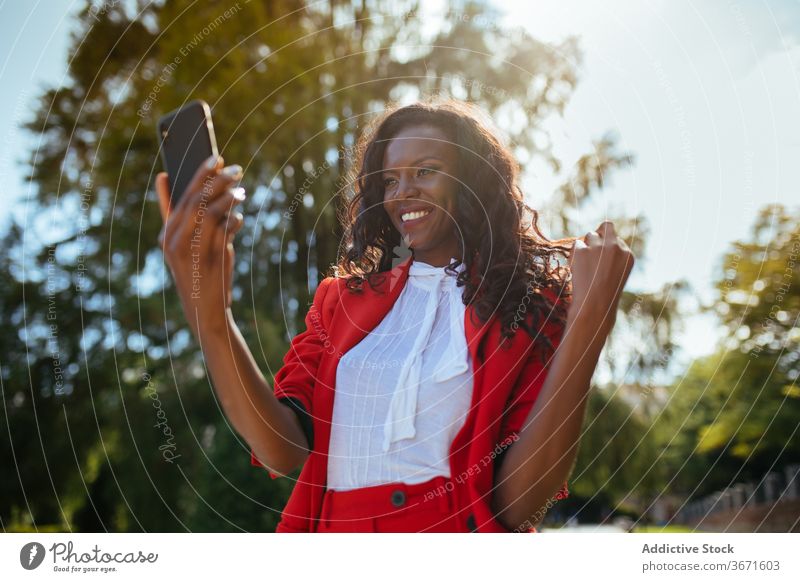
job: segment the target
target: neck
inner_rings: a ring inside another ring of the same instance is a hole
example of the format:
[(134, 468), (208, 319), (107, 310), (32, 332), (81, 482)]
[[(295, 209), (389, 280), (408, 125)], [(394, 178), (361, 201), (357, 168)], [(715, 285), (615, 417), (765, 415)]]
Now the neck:
[(455, 258), (463, 262), (461, 252), (448, 250), (441, 251), (437, 249), (438, 252), (417, 252), (412, 250), (413, 258), (414, 261), (422, 262), (437, 267), (444, 267), (451, 263), (451, 258)]

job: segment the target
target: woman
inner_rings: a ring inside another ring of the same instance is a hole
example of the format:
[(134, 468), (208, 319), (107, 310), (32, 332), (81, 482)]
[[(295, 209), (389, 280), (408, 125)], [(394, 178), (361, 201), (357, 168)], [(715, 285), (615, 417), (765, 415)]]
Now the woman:
[[(537, 213), (523, 202), (516, 161), (472, 105), (452, 100), (394, 107), (373, 122), (360, 138), (354, 170), (354, 194), (342, 219), (347, 232), (346, 249), (333, 275), (321, 281), (306, 319), (306, 330), (295, 336), (271, 391), (237, 329), (231, 310), (232, 239), (244, 218), (231, 210), (245, 195), (231, 185), (241, 177), (241, 168), (213, 160), (201, 170), (174, 209), (170, 209), (166, 174), (158, 174), (157, 189), (165, 224), (160, 240), (191, 328), (201, 343), (211, 377), (227, 415), (252, 448), (253, 462), (268, 467), (273, 478), (303, 467), (277, 531), (464, 531), (495, 532), (531, 530), (564, 489), (576, 455), (587, 392), (602, 347), (613, 326), (619, 297), (633, 265), (633, 256), (608, 221), (581, 239), (548, 240), (537, 227)], [(406, 245), (412, 254), (401, 261), (394, 255)], [(569, 255), (567, 267), (556, 259)]]

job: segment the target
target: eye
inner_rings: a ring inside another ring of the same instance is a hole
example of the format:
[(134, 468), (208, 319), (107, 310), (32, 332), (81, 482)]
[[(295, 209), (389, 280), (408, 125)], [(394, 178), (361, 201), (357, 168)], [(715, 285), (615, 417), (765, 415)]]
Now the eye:
[(387, 178), (383, 180), (383, 183), (384, 187), (388, 187), (396, 180), (393, 178)]
[(423, 167), (418, 170), (418, 175), (425, 176), (423, 175), (427, 175), (430, 173), (434, 172), (434, 168), (427, 168)]

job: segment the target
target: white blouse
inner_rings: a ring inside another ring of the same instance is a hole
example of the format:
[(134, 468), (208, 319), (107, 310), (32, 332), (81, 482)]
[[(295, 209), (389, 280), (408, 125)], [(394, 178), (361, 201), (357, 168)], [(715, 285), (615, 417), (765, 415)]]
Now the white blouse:
[[(327, 475), (329, 489), (340, 491), (395, 482), (410, 484), (421, 483), (437, 476), (450, 477), (449, 447), (466, 419), (472, 396), (472, 364), (466, 341), (464, 324), (465, 310), (462, 300), (462, 288), (456, 287), (456, 276), (447, 274), (443, 268), (412, 260), (408, 273), (408, 281), (388, 314), (366, 337), (340, 358), (337, 369)], [(460, 273), (466, 267), (462, 263), (457, 269)]]

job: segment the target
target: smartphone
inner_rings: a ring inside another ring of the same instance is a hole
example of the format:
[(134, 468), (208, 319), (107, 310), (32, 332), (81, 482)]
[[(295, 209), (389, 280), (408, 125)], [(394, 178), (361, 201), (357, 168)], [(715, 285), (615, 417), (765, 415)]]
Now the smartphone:
[(160, 118), (157, 127), (160, 151), (163, 163), (168, 176), (172, 206), (176, 203), (187, 188), (199, 166), (211, 156), (218, 154), (210, 108), (204, 100), (194, 100)]

